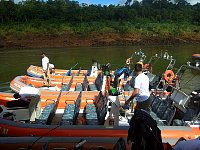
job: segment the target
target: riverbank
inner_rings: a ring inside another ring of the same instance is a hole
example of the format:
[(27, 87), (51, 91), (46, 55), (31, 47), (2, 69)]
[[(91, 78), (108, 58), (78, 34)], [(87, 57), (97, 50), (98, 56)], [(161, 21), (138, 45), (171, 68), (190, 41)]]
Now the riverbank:
[(145, 36), (134, 34), (129, 33), (125, 34), (109, 33), (94, 33), (96, 32), (85, 35), (65, 33), (66, 34), (25, 34), (23, 35), (9, 34), (5, 36), (1, 36), (0, 39), (0, 48), (62, 48), (66, 47), (87, 46), (108, 46), (119, 45), (117, 46), (124, 45), (129, 45), (160, 44), (169, 44), (196, 43), (200, 43), (200, 33), (196, 33), (191, 35), (177, 36), (178, 37), (166, 35), (168, 36), (153, 35), (149, 36)]

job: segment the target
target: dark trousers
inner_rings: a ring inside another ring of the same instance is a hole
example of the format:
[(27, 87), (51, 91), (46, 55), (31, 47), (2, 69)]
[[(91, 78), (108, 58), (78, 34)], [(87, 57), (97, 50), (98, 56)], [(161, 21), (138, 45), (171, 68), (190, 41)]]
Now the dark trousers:
[(148, 99), (142, 102), (140, 102), (136, 101), (136, 105), (135, 109), (142, 109), (147, 111), (150, 112), (150, 108), (151, 100), (149, 97)]

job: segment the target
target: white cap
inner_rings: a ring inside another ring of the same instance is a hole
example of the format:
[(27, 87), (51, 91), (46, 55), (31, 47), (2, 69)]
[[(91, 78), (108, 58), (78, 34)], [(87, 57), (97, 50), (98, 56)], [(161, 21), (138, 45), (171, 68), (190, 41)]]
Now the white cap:
[(49, 68), (52, 68), (50, 69), (54, 68), (54, 64), (49, 64)]

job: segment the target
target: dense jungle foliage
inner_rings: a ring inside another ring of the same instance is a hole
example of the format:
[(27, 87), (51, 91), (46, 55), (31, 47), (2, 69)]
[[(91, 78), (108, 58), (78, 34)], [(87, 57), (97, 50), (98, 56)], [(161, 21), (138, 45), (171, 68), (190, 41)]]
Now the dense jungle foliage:
[(200, 27), (200, 3), (191, 6), (186, 0), (175, 0), (175, 2), (168, 0), (142, 0), (141, 2), (129, 0), (123, 5), (108, 5), (110, 6), (80, 4), (76, 1), (62, 0), (50, 0), (46, 1), (40, 0), (27, 0), (16, 4), (12, 1), (0, 0), (0, 35), (5, 35), (11, 33), (23, 34), (30, 33), (54, 33), (58, 34), (63, 33), (72, 33), (85, 34), (93, 32), (103, 32), (126, 33), (135, 33), (147, 35), (158, 34), (162, 36), (171, 35), (178, 35), (199, 33)]

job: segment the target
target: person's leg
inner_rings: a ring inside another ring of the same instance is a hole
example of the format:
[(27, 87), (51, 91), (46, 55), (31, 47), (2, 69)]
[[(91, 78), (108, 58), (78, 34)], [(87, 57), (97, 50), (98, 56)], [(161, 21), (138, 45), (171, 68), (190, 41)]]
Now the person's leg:
[(43, 75), (44, 85), (47, 86), (47, 73), (45, 72), (43, 72)]
[(36, 118), (38, 118), (41, 113), (41, 100), (40, 95), (36, 95), (36, 99), (35, 97), (36, 101), (36, 109), (35, 107), (36, 114)]
[(48, 70), (47, 72), (43, 72), (44, 82), (45, 87), (46, 86), (50, 86), (50, 71)]
[(147, 111), (150, 112), (150, 106), (151, 100), (149, 97), (146, 101), (140, 102), (136, 102), (136, 105), (135, 109), (142, 109)]
[(41, 103), (40, 96), (39, 95), (35, 95), (31, 100), (30, 104), (29, 105), (30, 120), (31, 121), (35, 121), (35, 117), (36, 118), (40, 115), (41, 111)]

